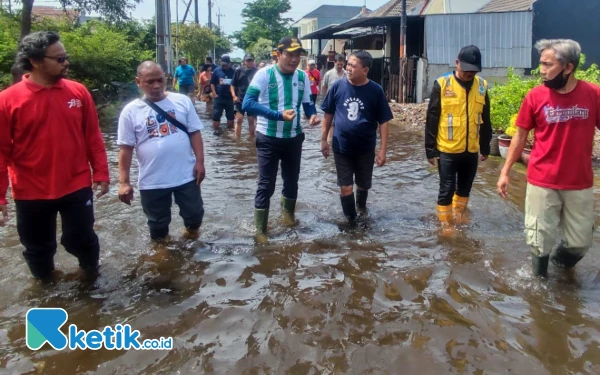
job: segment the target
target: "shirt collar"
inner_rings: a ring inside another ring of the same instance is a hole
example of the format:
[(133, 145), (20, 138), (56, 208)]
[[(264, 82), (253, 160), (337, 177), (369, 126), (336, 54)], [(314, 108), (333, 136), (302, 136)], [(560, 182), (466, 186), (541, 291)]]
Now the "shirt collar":
[[(34, 82), (29, 79), (30, 74), (25, 74), (23, 77), (23, 82), (25, 83), (26, 87), (30, 89), (33, 92), (38, 92), (42, 90), (48, 88), (46, 87), (38, 84)], [(56, 88), (60, 89), (64, 88), (64, 83), (62, 77), (60, 80), (51, 87), (48, 89), (52, 89)]]

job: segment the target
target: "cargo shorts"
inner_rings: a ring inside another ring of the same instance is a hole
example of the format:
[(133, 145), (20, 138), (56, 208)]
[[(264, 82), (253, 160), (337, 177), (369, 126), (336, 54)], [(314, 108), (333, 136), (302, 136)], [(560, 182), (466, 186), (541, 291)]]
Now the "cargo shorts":
[(583, 256), (593, 244), (594, 222), (594, 203), (593, 188), (582, 190), (559, 190), (540, 187), (531, 184), (527, 184), (525, 208), (525, 230), (527, 241), (534, 255), (539, 256), (549, 255), (555, 249), (558, 233), (562, 234), (561, 243), (562, 247), (574, 254)]

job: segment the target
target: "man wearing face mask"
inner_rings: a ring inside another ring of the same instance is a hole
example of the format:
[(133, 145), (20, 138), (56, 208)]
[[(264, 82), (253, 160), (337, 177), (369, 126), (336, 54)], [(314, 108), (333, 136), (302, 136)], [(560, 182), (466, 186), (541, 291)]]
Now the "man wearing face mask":
[[(506, 161), (497, 184), (499, 195), (507, 198), (511, 166), (520, 158), (529, 134), (533, 129), (535, 139), (527, 171), (527, 187), (525, 207), (525, 223), (527, 242), (532, 251), (532, 269), (535, 276), (546, 276), (550, 258), (556, 266), (566, 269), (572, 268), (582, 259), (593, 243), (594, 222), (592, 152), (595, 130), (600, 128), (600, 87), (574, 78), (581, 52), (580, 44), (572, 40), (540, 40), (535, 46), (540, 54), (540, 72), (544, 84), (531, 90), (524, 100), (516, 122), (518, 130), (512, 140)], [(560, 228), (564, 236), (559, 246), (555, 248), (556, 234)]]
[(484, 161), (488, 158), (492, 133), (489, 100), (487, 92), (487, 82), (476, 74), (481, 71), (481, 54), (478, 47), (471, 45), (461, 49), (456, 62), (456, 70), (439, 78), (434, 84), (427, 113), (425, 136), (426, 155), (430, 164), (438, 166), (440, 181), (438, 200), (438, 216), (442, 226), (443, 234), (450, 234), (452, 221), (464, 222), (466, 209), (479, 161)]

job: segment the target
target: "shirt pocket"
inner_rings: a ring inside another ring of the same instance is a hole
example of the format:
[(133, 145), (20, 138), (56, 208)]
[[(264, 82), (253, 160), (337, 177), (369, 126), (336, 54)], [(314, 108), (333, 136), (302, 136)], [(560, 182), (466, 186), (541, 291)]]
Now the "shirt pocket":
[(442, 127), (446, 129), (446, 138), (449, 140), (454, 140), (457, 134), (457, 130), (461, 125), (461, 115), (462, 107), (459, 98), (442, 98), (442, 118), (440, 119)]
[(485, 105), (485, 97), (484, 95), (480, 95), (478, 94), (475, 99), (475, 106), (474, 111), (476, 124), (479, 125), (483, 124), (483, 109)]

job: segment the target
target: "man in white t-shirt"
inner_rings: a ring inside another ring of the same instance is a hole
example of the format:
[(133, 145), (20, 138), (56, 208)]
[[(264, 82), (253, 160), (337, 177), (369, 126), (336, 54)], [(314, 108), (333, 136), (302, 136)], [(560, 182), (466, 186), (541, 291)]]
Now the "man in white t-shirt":
[(203, 142), (200, 130), (203, 126), (189, 97), (184, 95), (165, 91), (166, 83), (165, 74), (162, 68), (154, 62), (146, 61), (138, 66), (136, 82), (147, 98), (169, 115), (174, 117), (187, 128), (189, 136), (142, 100), (137, 99), (128, 104), (121, 113), (118, 126), (118, 145), (120, 146), (119, 167), (120, 178), (119, 199), (126, 204), (131, 204), (134, 190), (130, 182), (130, 169), (134, 148), (138, 159), (139, 169), (138, 185), (143, 209), (147, 217), (151, 237), (154, 241), (168, 236), (171, 217), (172, 195), (179, 207), (186, 229), (184, 235), (189, 238), (197, 238), (204, 214), (200, 185), (205, 176)]

